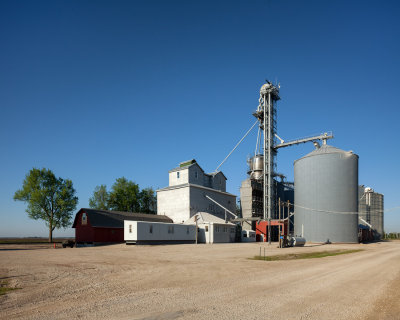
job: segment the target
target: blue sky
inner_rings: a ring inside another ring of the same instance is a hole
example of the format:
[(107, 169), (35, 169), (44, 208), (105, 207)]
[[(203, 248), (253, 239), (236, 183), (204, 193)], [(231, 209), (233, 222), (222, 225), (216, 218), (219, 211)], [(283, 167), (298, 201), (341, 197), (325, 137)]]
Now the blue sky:
[[(399, 206), (399, 99), (400, 5), (396, 1), (93, 1), (0, 1), (0, 236), (47, 236), (48, 232), (43, 222), (28, 219), (23, 202), (13, 202), (13, 194), (21, 185), (26, 174), (32, 167), (49, 168), (58, 176), (72, 179), (79, 198), (79, 207), (86, 207), (96, 185), (105, 184), (110, 187), (117, 177), (124, 176), (144, 187), (162, 188), (168, 184), (168, 171), (184, 160), (195, 158), (206, 172), (213, 171), (255, 121), (252, 115), (258, 104), (259, 89), (266, 79), (280, 82), (282, 99), (278, 105), (278, 134), (286, 140), (331, 130), (336, 138), (330, 144), (345, 150), (352, 150), (359, 155), (359, 182), (384, 194), (386, 209)], [(241, 181), (246, 178), (246, 157), (254, 151), (257, 133), (255, 129), (221, 168), (228, 178), (228, 191), (238, 195)], [(311, 143), (278, 151), (278, 170), (293, 180), (293, 161), (313, 150)], [(400, 232), (400, 209), (395, 209), (385, 214), (385, 230)], [(55, 236), (73, 235), (73, 229), (55, 231)]]

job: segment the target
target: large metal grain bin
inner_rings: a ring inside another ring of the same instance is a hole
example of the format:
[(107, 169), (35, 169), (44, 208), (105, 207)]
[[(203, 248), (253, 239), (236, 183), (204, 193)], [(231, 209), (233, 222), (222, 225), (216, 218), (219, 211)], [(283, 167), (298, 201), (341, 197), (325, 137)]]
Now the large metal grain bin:
[(362, 224), (366, 224), (362, 221), (369, 223), (373, 230), (375, 240), (379, 240), (383, 238), (384, 232), (384, 195), (376, 192), (372, 188), (361, 186), (359, 186), (359, 217), (364, 221), (360, 220)]
[(358, 242), (358, 156), (351, 151), (347, 152), (328, 145), (324, 145), (294, 162), (295, 196), (295, 235), (304, 237), (309, 242), (339, 242), (354, 243)]

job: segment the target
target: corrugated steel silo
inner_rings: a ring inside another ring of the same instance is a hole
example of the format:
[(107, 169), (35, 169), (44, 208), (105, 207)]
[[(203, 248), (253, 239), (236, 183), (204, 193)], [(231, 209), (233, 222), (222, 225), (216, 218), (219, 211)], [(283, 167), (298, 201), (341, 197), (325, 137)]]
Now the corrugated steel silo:
[(384, 211), (383, 195), (373, 191), (371, 192), (366, 192), (366, 201), (369, 208), (370, 218), (370, 222), (374, 230), (374, 236), (375, 240), (381, 240), (384, 236), (384, 230), (383, 209)]
[(358, 242), (358, 156), (351, 151), (347, 152), (331, 146), (325, 145), (294, 162), (295, 194), (295, 234), (303, 237), (309, 242), (324, 242), (328, 240), (332, 242)]

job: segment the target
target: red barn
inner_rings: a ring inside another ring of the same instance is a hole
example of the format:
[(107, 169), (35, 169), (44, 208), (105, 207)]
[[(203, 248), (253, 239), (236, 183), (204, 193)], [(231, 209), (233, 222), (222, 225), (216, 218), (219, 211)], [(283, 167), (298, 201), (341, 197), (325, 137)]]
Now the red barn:
[(124, 242), (124, 220), (140, 221), (159, 222), (170, 223), (174, 222), (167, 216), (159, 215), (112, 211), (81, 208), (77, 213), (72, 227), (75, 228), (75, 239), (77, 246), (88, 244), (94, 245), (116, 243)]

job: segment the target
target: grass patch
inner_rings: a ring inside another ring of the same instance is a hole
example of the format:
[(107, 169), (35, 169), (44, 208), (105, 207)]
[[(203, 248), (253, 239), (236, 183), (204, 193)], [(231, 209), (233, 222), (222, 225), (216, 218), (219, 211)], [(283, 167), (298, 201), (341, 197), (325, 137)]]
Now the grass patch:
[(249, 259), (253, 260), (276, 261), (284, 260), (288, 260), (307, 259), (322, 258), (330, 256), (334, 256), (353, 253), (363, 251), (363, 249), (355, 249), (353, 250), (343, 250), (325, 251), (306, 253), (284, 254), (286, 255), (264, 256), (266, 257), (257, 255)]
[(8, 287), (8, 283), (4, 281), (0, 281), (0, 296), (5, 295), (7, 292), (19, 289), (21, 288), (14, 288)]

